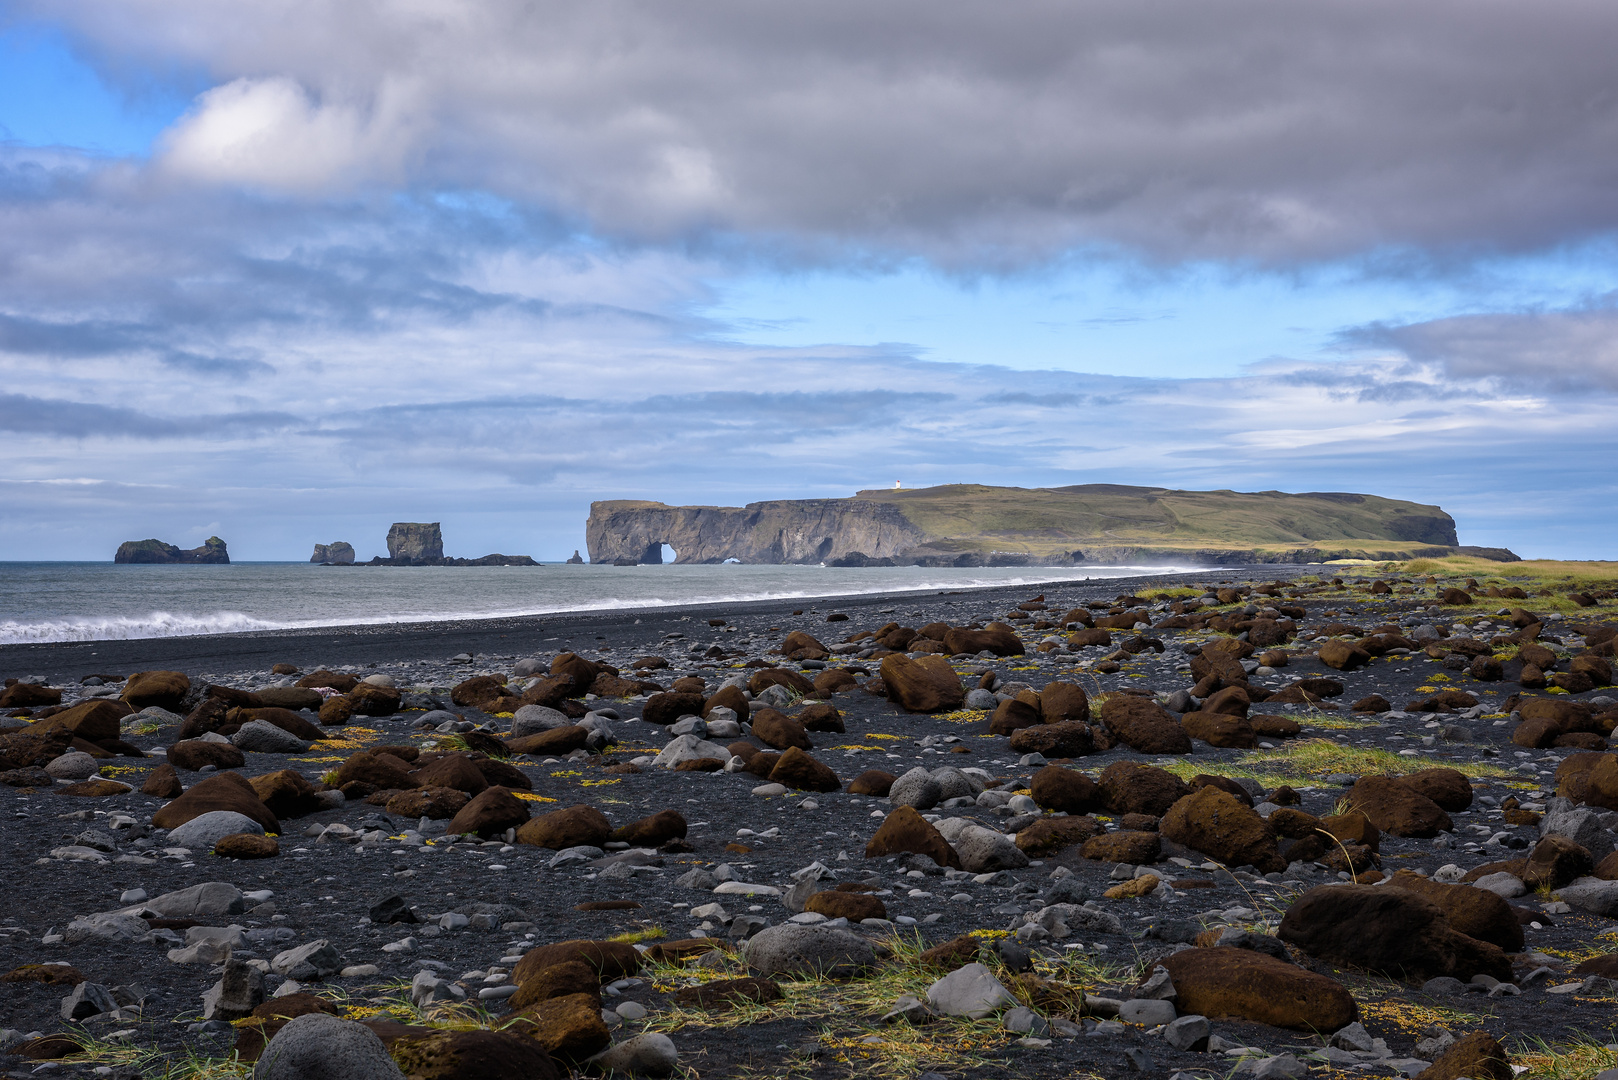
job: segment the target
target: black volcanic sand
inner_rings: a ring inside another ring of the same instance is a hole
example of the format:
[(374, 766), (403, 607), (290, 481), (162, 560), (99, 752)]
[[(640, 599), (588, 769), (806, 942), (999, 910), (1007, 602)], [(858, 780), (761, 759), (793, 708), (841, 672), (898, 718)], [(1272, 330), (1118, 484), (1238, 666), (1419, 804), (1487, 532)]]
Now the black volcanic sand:
[[(145, 825), (162, 801), (139, 794), (140, 774), (158, 761), (118, 758), (107, 772), (136, 783), (138, 792), (96, 799), (0, 786), (0, 839), (8, 905), (0, 923), (0, 972), (39, 962), (66, 962), (105, 987), (138, 983), (150, 995), (142, 1017), (66, 1025), (58, 1011), (69, 986), (0, 982), (0, 1026), (20, 1034), (80, 1031), (174, 1054), (225, 1055), (234, 1033), (193, 1029), (204, 993), (221, 969), (168, 962), (166, 942), (42, 944), (79, 915), (117, 909), (125, 889), (155, 895), (212, 880), (275, 893), (270, 903), (233, 919), (248, 930), (284, 929), (291, 940), (237, 952), (249, 959), (324, 937), (353, 965), (376, 965), (377, 974), (330, 979), (311, 988), (380, 1007), (424, 965), (476, 993), (490, 967), (536, 944), (660, 929), (672, 940), (704, 930), (687, 909), (711, 902), (779, 924), (789, 917), (777, 899), (711, 895), (672, 884), (686, 870), (728, 864), (740, 880), (787, 887), (790, 873), (820, 859), (843, 880), (874, 880), (899, 931), (935, 944), (971, 931), (1015, 928), (1064, 866), (1098, 906), (1122, 920), (1123, 934), (1081, 934), (1035, 947), (1043, 971), (1080, 982), (1091, 996), (1128, 998), (1140, 967), (1194, 930), (1227, 924), (1273, 930), (1293, 895), (1338, 876), (1320, 866), (1295, 862), (1284, 877), (1202, 870), (1203, 856), (1165, 844), (1190, 858), (1152, 867), (1176, 883), (1172, 898), (1103, 900), (1115, 867), (1067, 851), (982, 884), (909, 868), (913, 860), (862, 857), (888, 800), (840, 793), (757, 797), (751, 773), (606, 772), (607, 766), (657, 752), (668, 733), (635, 718), (639, 700), (596, 701), (623, 717), (611, 755), (573, 760), (512, 759), (533, 780), (536, 812), (589, 802), (620, 824), (672, 807), (690, 822), (690, 852), (664, 854), (626, 880), (600, 876), (600, 866), (548, 867), (552, 851), (496, 842), (439, 844), (317, 842), (307, 834), (333, 823), (384, 828), (390, 838), (415, 825), (360, 802), (284, 822), (280, 857), (239, 863), (204, 852), (174, 853)], [(61, 686), (88, 674), (163, 668), (246, 689), (277, 684), (268, 669), (276, 662), (392, 676), (401, 689), (421, 688), (449, 707), (448, 687), (475, 674), (509, 672), (516, 659), (571, 650), (628, 669), (631, 658), (662, 654), (672, 667), (648, 674), (666, 686), (678, 674), (702, 675), (710, 692), (797, 629), (831, 644), (892, 620), (908, 626), (995, 620), (1042, 589), (1021, 588), (768, 603), (458, 623), (0, 649), (0, 669), (13, 676), (48, 675)], [(881, 1028), (877, 1018), (898, 991), (922, 995), (935, 973), (881, 974), (884, 1002), (826, 1005), (859, 989), (853, 982), (740, 1027), (722, 1011), (669, 1031), (691, 1076), (1000, 1076), (1229, 1074), (1236, 1058), (1174, 1050), (1144, 1028), (1079, 1022), (1091, 1032), (1032, 1046), (994, 1023), (941, 1019), (923, 1028)], [(1479, 683), (1419, 653), (1384, 657), (1346, 676), (1305, 655), (1253, 683), (1274, 689), (1305, 675), (1328, 675), (1347, 684), (1335, 710), (1255, 705), (1301, 719), (1305, 738), (1397, 751), (1468, 772), (1479, 796), (1543, 802), (1565, 750), (1523, 751), (1509, 743), (1510, 723), (1492, 708), (1519, 687)], [(1520, 1050), (1524, 1039), (1607, 1041), (1614, 1000), (1603, 982), (1575, 994), (1546, 994), (1576, 959), (1609, 949), (1615, 922), (1575, 911), (1544, 913), (1551, 897), (1531, 893), (1512, 902), (1541, 913), (1514, 965), (1519, 976), (1545, 964), (1559, 973), (1516, 996), (1427, 996), (1412, 986), (1292, 956), (1352, 988), (1366, 1028), (1402, 1060), (1436, 1021), (1458, 1036), (1481, 1027)], [(814, 734), (815, 754), (846, 782), (868, 768), (978, 767), (1004, 787), (1025, 784), (1032, 773), (979, 713), (912, 715), (861, 689), (836, 695), (848, 734)], [(1053, 630), (1026, 630), (1029, 656), (955, 663), (970, 687), (986, 672), (1037, 688), (1060, 677), (1102, 692), (1127, 688), (1169, 693), (1192, 685), (1185, 645), (1210, 640), (1212, 633), (1147, 629), (1167, 650), (1126, 659), (1114, 675), (1085, 671), (1109, 650), (1032, 652)], [(1506, 826), (1481, 797), (1438, 841), (1382, 837), (1382, 866), (1427, 871), (1518, 857), (1538, 838), (1535, 826)], [(1350, 588), (1283, 601), (1308, 608), (1305, 631), (1336, 620), (1370, 627), (1414, 612), (1441, 624), (1491, 615), (1501, 601), (1432, 613), (1433, 588), (1374, 598), (1350, 577)], [(365, 743), (432, 745), (442, 736), (416, 729), (417, 710), (357, 721), (303, 755), (248, 754), (248, 776), (293, 767), (314, 781)], [(1120, 579), (1044, 586), (1050, 611), (1166, 587), (1303, 579), (1322, 568), (1211, 570), (1182, 578)], [(368, 925), (369, 905), (396, 893), (430, 919), (480, 903), (512, 905), (527, 916), (502, 929), (435, 931), (435, 926)], [(1480, 717), (1351, 716), (1346, 703), (1379, 692), (1397, 707), (1431, 685), (1474, 691), (1487, 706)], [(1213, 1033), (1228, 1044), (1301, 1055), (1321, 1049), (1321, 1039), (1239, 1020), (1213, 1019)], [(665, 967), (604, 1005), (635, 1001), (650, 1011), (614, 1035), (662, 1029), (680, 975)], [(64, 861), (50, 854), (93, 826), (118, 839), (104, 862)], [(1345, 789), (1321, 771), (1302, 792), (1302, 810), (1329, 815)], [(1189, 761), (1215, 775), (1256, 753), (1198, 744)], [(1153, 761), (1122, 746), (1072, 763), (1092, 776), (1116, 760)], [(1007, 818), (976, 805), (931, 811), (1003, 829)], [(173, 726), (124, 736), (146, 750), (174, 742)], [(633, 899), (635, 910), (577, 912), (576, 903)], [(511, 722), (454, 706), (465, 719), (504, 733)], [(717, 643), (738, 656), (717, 662), (692, 654)], [(11, 1075), (26, 1075), (38, 1063), (0, 1056)], [(103, 1060), (60, 1064), (58, 1075), (85, 1074)], [(1610, 603), (1568, 622), (1612, 621)], [(134, 817), (134, 829), (109, 829), (110, 814)], [(1091, 964), (1055, 972), (1048, 963), (1062, 957)], [(415, 952), (381, 951), (409, 933)], [(1356, 1075), (1398, 1075), (1399, 1069), (1371, 1064)], [(706, 933), (725, 938), (725, 925), (709, 920)], [(922, 747), (929, 735), (959, 741)]]

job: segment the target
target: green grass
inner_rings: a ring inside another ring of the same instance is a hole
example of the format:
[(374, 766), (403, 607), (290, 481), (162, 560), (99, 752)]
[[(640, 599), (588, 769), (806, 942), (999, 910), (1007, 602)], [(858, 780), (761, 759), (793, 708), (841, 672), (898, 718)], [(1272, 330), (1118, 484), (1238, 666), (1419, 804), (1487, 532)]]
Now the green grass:
[[(1215, 766), (1192, 759), (1178, 759), (1159, 766), (1187, 780), (1200, 773), (1215, 772), (1228, 776), (1243, 776), (1259, 780), (1267, 785), (1287, 784), (1293, 786), (1319, 783), (1332, 773), (1356, 775), (1404, 775), (1437, 766), (1454, 767), (1453, 763), (1422, 755), (1407, 757), (1382, 749), (1351, 746), (1327, 739), (1301, 739), (1281, 748), (1248, 753), (1233, 763)], [(1462, 771), (1471, 776), (1514, 778), (1520, 775), (1501, 766), (1467, 763)]]

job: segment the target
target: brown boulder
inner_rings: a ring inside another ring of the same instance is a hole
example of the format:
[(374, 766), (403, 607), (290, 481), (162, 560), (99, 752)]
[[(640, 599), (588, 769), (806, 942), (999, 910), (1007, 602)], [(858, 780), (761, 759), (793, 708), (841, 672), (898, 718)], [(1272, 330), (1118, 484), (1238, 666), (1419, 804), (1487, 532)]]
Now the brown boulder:
[(171, 671), (134, 672), (129, 678), (120, 698), (136, 711), (155, 705), (171, 711), (178, 709), (184, 700), (191, 687), (189, 678), (182, 673)]
[(1259, 714), (1250, 717), (1248, 722), (1255, 735), (1261, 738), (1292, 738), (1298, 736), (1302, 730), (1298, 722), (1288, 717), (1274, 714)]
[(601, 981), (595, 969), (581, 960), (573, 959), (532, 971), (520, 983), (518, 992), (509, 999), (506, 1006), (513, 1010), (520, 1010), (542, 1001), (574, 994), (592, 994), (599, 1000)]
[(814, 691), (821, 694), (834, 694), (854, 689), (858, 684), (857, 678), (841, 668), (826, 668), (817, 675), (813, 682)]
[(511, 828), (519, 828), (529, 820), (529, 812), (525, 804), (504, 787), (494, 785), (472, 799), (451, 821), (446, 830), (448, 835), (474, 834), (484, 838)]
[(147, 776), (140, 792), (146, 795), (170, 800), (180, 795), (183, 790), (177, 771), (173, 765), (166, 762), (154, 768)]
[(1087, 693), (1082, 687), (1068, 682), (1054, 681), (1046, 684), (1039, 694), (1040, 715), (1046, 724), (1052, 724), (1076, 721), (1088, 722), (1090, 718), (1090, 707)]
[(1345, 845), (1357, 845), (1365, 847), (1373, 852), (1379, 851), (1380, 831), (1363, 812), (1351, 810), (1341, 815), (1329, 815), (1321, 820), (1322, 827), (1337, 841)]
[(802, 631), (795, 630), (788, 634), (781, 647), (781, 653), (791, 659), (799, 660), (806, 659), (824, 659), (830, 654), (825, 645), (812, 636)]
[(883, 658), (880, 669), (880, 677), (887, 690), (888, 699), (907, 711), (926, 713), (959, 709), (965, 699), (965, 689), (946, 659), (935, 655), (926, 655), (912, 659), (900, 653)]
[(817, 702), (801, 710), (794, 719), (803, 726), (804, 730), (810, 732), (842, 733), (846, 731), (842, 714), (832, 705), (822, 702)]
[(354, 702), (346, 696), (338, 695), (327, 698), (317, 710), (318, 719), (323, 726), (334, 727), (345, 726), (354, 715)]
[(68, 751), (75, 740), (70, 731), (42, 729), (32, 726), (9, 734), (0, 735), (0, 768), (11, 769), (25, 769), (42, 767)]
[(1135, 865), (1148, 865), (1156, 862), (1161, 854), (1161, 843), (1159, 834), (1145, 831), (1121, 830), (1096, 836), (1084, 843), (1080, 852), (1086, 859)]
[(1112, 635), (1108, 630), (1100, 628), (1088, 628), (1083, 630), (1075, 631), (1068, 636), (1068, 644), (1075, 649), (1094, 647), (1110, 647), (1112, 643)]
[(1191, 738), (1172, 715), (1149, 698), (1114, 692), (1102, 703), (1101, 718), (1106, 728), (1116, 739), (1142, 754), (1186, 754), (1192, 751)]
[(578, 846), (602, 847), (613, 833), (613, 827), (609, 819), (596, 808), (586, 805), (577, 805), (532, 817), (518, 828), (516, 839), (517, 843), (557, 850)]
[(1038, 726), (1043, 723), (1039, 710), (1032, 704), (1013, 698), (1008, 698), (999, 702), (992, 716), (989, 731), (995, 735), (1010, 735), (1022, 729)]
[(1158, 830), (1164, 837), (1212, 857), (1229, 866), (1253, 865), (1262, 873), (1279, 872), (1286, 869), (1287, 863), (1278, 853), (1275, 832), (1261, 816), (1226, 792), (1210, 784), (1179, 800), (1163, 815)]
[(323, 668), (298, 680), (294, 686), (301, 688), (324, 688), (336, 690), (340, 693), (346, 693), (354, 688), (359, 682), (359, 678), (351, 674), (333, 672)]
[(413, 786), (448, 787), (476, 796), (490, 786), (482, 774), (462, 753), (448, 753), (413, 771), (409, 775)]
[(1528, 857), (1522, 876), (1524, 883), (1531, 889), (1545, 888), (1558, 889), (1581, 877), (1594, 875), (1595, 867), (1591, 852), (1579, 844), (1560, 836), (1550, 835), (1539, 840)]
[(248, 817), (264, 828), (267, 833), (281, 833), (281, 826), (274, 814), (261, 802), (251, 784), (237, 773), (226, 771), (209, 777), (197, 783), (153, 814), (152, 823), (155, 827), (171, 830), (203, 814), (216, 811), (232, 811)]
[(215, 844), (213, 852), (216, 856), (237, 859), (255, 859), (277, 857), (280, 853), (279, 844), (275, 838), (251, 833), (239, 833), (221, 837)]
[(1102, 772), (1098, 783), (1103, 803), (1108, 809), (1118, 814), (1134, 812), (1161, 816), (1176, 802), (1190, 793), (1190, 788), (1182, 780), (1163, 769), (1128, 761), (1119, 761), (1110, 765)]
[(1512, 1080), (1516, 1074), (1502, 1045), (1485, 1031), (1475, 1031), (1454, 1042), (1429, 1066), (1416, 1075), (1415, 1080)]
[(1452, 813), (1464, 811), (1471, 806), (1473, 799), (1473, 790), (1470, 782), (1462, 772), (1451, 768), (1438, 767), (1424, 770), (1404, 776), (1402, 781), (1430, 799), (1444, 810)]
[(769, 780), (797, 790), (824, 792), (839, 791), (843, 784), (832, 769), (795, 745), (786, 749), (768, 776)]
[(1007, 625), (996, 622), (981, 630), (974, 630), (963, 628), (951, 628), (942, 640), (945, 648), (949, 654), (976, 653), (988, 651), (998, 656), (1024, 655), (1025, 650), (1023, 644), (1014, 631)]
[(1015, 841), (1017, 848), (1034, 857), (1040, 857), (1083, 844), (1103, 833), (1103, 825), (1086, 816), (1068, 816), (1064, 817), (1043, 817), (1018, 832)]
[(1369, 664), (1371, 660), (1370, 654), (1354, 643), (1340, 639), (1333, 638), (1320, 646), (1317, 654), (1321, 662), (1337, 670), (1352, 671)]
[(520, 696), (520, 705), (536, 704), (551, 708), (562, 708), (564, 702), (573, 697), (580, 696), (584, 693), (584, 687), (576, 686), (571, 675), (561, 674), (539, 679), (531, 684)]
[(610, 1042), (610, 1033), (602, 1018), (599, 997), (584, 993), (545, 999), (519, 1012), (506, 1030), (526, 1036), (549, 1054), (568, 1060), (581, 1061), (606, 1047)]
[(829, 919), (846, 918), (852, 925), (867, 919), (888, 919), (887, 911), (882, 901), (877, 897), (867, 894), (827, 890), (811, 895), (805, 903), (804, 910), (824, 915)]
[(1211, 694), (1204, 702), (1200, 711), (1204, 713), (1228, 715), (1246, 720), (1252, 701), (1246, 688), (1240, 685), (1229, 685)]
[(1277, 1027), (1314, 1032), (1331, 1032), (1358, 1020), (1358, 1009), (1348, 989), (1335, 980), (1255, 950), (1227, 947), (1186, 949), (1158, 961), (1169, 973), (1177, 994), (1175, 1006), (1183, 1014), (1198, 1014), (1213, 1018), (1234, 1017)]
[(1096, 748), (1094, 734), (1089, 724), (1079, 721), (1069, 721), (1024, 728), (1011, 733), (1010, 748), (1017, 754), (1039, 753), (1048, 758), (1067, 758), (1083, 756), (1094, 752)]
[(473, 708), (482, 708), (484, 704), (497, 702), (508, 695), (505, 676), (483, 675), (463, 680), (451, 689), (451, 702), (456, 705)]
[(1324, 827), (1320, 819), (1304, 811), (1289, 807), (1282, 807), (1271, 812), (1267, 822), (1278, 836), (1289, 839), (1298, 840), (1313, 836)]
[(699, 714), (705, 719), (713, 708), (720, 707), (729, 708), (742, 720), (747, 719), (751, 704), (739, 687), (727, 684), (705, 699)]
[(912, 807), (901, 806), (891, 811), (866, 846), (865, 857), (871, 858), (910, 853), (931, 857), (937, 865), (961, 869), (959, 856), (932, 824), (927, 821)]
[(402, 790), (419, 786), (407, 764), (398, 758), (386, 753), (361, 751), (352, 755), (338, 768), (334, 786), (340, 788), (357, 781), (370, 785), (374, 790)]
[(771, 748), (781, 751), (796, 748), (803, 750), (811, 749), (813, 745), (801, 723), (771, 708), (763, 708), (752, 714), (751, 721), (754, 736)]
[(428, 787), (401, 791), (389, 798), (385, 805), (386, 812), (413, 820), (425, 817), (434, 820), (451, 819), (464, 808), (471, 798), (466, 792), (446, 787)]
[[(665, 726), (675, 723), (683, 716), (700, 714), (705, 704), (702, 694), (669, 692), (656, 694), (648, 698), (642, 709), (642, 719), (649, 723)], [(746, 713), (737, 714), (745, 719)]]
[(315, 788), (302, 774), (290, 769), (286, 769), (252, 778), (248, 782), (261, 801), (277, 818), (291, 818), (314, 812), (324, 807)]
[(0, 709), (31, 708), (60, 705), (62, 697), (63, 690), (30, 683), (16, 682), (4, 689), (0, 694)]
[(168, 748), (167, 762), (177, 768), (194, 772), (210, 766), (222, 770), (242, 767), (245, 763), (245, 757), (241, 750), (228, 743), (217, 743), (198, 739), (178, 742)]
[(640, 953), (631, 945), (620, 942), (583, 939), (572, 939), (538, 947), (528, 950), (510, 973), (511, 982), (523, 986), (532, 975), (553, 965), (574, 961), (583, 963), (596, 973), (602, 982), (612, 982), (638, 972), (643, 964)]
[[(1187, 735), (1220, 748), (1254, 748), (1257, 744), (1257, 737), (1252, 725), (1243, 717), (1229, 713), (1206, 709), (1202, 711), (1186, 713), (1181, 720), (1181, 726)], [(1245, 702), (1246, 694), (1238, 688), (1227, 688), (1238, 691)]]
[(1450, 884), (1433, 881), (1401, 869), (1387, 885), (1406, 889), (1435, 903), (1444, 913), (1446, 919), (1453, 928), (1477, 940), (1492, 943), (1506, 952), (1520, 952), (1524, 945), (1523, 931), (1508, 903), (1496, 893), (1467, 884)]
[(590, 730), (581, 726), (569, 725), (531, 735), (505, 739), (508, 748), (515, 754), (524, 754), (537, 757), (550, 756), (564, 756), (575, 750), (585, 748)]
[(561, 1075), (544, 1046), (526, 1033), (480, 1030), (441, 1030), (423, 1037), (399, 1039), (389, 1047), (389, 1053), (404, 1074), (414, 1080), (556, 1080)]
[(568, 696), (582, 696), (598, 674), (605, 670), (603, 666), (585, 659), (572, 652), (565, 652), (554, 658), (550, 666), (552, 676), (566, 675), (573, 679)]
[(743, 1003), (762, 1003), (782, 999), (783, 992), (779, 984), (767, 978), (749, 976), (740, 978), (715, 980), (705, 984), (686, 987), (676, 992), (674, 999), (679, 1005), (701, 1008), (711, 1011), (722, 1011)]
[(849, 783), (847, 790), (849, 794), (886, 797), (897, 777), (888, 771), (872, 769), (863, 772)]
[(34, 732), (67, 731), (79, 738), (92, 742), (116, 740), (120, 737), (122, 718), (131, 714), (128, 706), (120, 702), (101, 699), (76, 705), (30, 724), (27, 730)]
[(319, 693), (311, 689), (295, 687), (267, 687), (254, 692), (261, 706), (280, 708), (290, 710), (305, 710), (318, 711), (324, 700)]
[(1050, 811), (1084, 814), (1102, 804), (1102, 795), (1094, 781), (1078, 771), (1055, 765), (1046, 765), (1033, 775), (1030, 787), (1030, 795), (1038, 805)]
[(347, 696), (353, 714), (374, 717), (391, 716), (398, 712), (402, 703), (402, 694), (398, 689), (362, 682), (355, 686)]
[(1587, 653), (1575, 657), (1569, 662), (1570, 673), (1584, 675), (1596, 686), (1609, 686), (1613, 682), (1611, 665), (1601, 657)]
[(757, 670), (749, 679), (748, 688), (755, 696), (774, 685), (779, 685), (800, 696), (807, 695), (813, 691), (813, 684), (800, 673), (785, 668), (765, 668)]
[(1453, 823), (1446, 812), (1420, 791), (1398, 778), (1382, 776), (1361, 777), (1346, 795), (1349, 806), (1360, 811), (1382, 832), (1403, 837), (1432, 838), (1442, 831), (1453, 831)]
[(1280, 924), (1277, 936), (1314, 957), (1333, 963), (1358, 967), (1370, 972), (1420, 983), (1443, 975), (1466, 982), (1480, 972), (1502, 981), (1512, 980), (1510, 960), (1497, 946), (1471, 938), (1452, 927), (1437, 904), (1403, 888), (1346, 884), (1314, 887), (1294, 902)]

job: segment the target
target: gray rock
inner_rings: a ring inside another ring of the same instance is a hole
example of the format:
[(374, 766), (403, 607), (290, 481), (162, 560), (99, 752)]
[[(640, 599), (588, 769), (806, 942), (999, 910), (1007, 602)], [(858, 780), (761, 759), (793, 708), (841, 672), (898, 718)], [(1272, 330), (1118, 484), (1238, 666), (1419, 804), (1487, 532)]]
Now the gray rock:
[(81, 751), (69, 751), (48, 762), (45, 766), (46, 772), (56, 779), (79, 781), (95, 775), (100, 771), (97, 760), (89, 754)]
[(1614, 850), (1614, 836), (1603, 827), (1601, 820), (1602, 812), (1587, 808), (1558, 811), (1551, 810), (1549, 804), (1546, 812), (1540, 823), (1540, 837), (1558, 836), (1572, 841), (1585, 847), (1597, 861)]
[(337, 950), (324, 939), (318, 939), (298, 947), (281, 952), (275, 956), (270, 965), (273, 971), (286, 977), (301, 982), (328, 976), (337, 972), (343, 966)]
[(264, 835), (265, 830), (260, 824), (247, 816), (233, 811), (213, 811), (201, 815), (175, 828), (168, 837), (168, 846), (183, 847), (204, 852), (211, 851), (217, 842), (225, 836), (243, 833)]
[(947, 1016), (963, 1016), (975, 1019), (980, 1019), (1000, 1010), (1016, 1006), (1016, 1000), (985, 965), (974, 962), (952, 971), (929, 986), (926, 993), (929, 1007), (937, 1014)]
[(678, 1051), (672, 1039), (660, 1033), (645, 1033), (616, 1044), (588, 1059), (587, 1063), (604, 1073), (655, 1076), (669, 1076), (678, 1065)]
[(532, 657), (518, 660), (512, 670), (513, 675), (520, 678), (524, 678), (548, 675), (550, 670), (549, 662), (542, 658), (536, 657)]
[(1177, 991), (1167, 970), (1160, 966), (1154, 968), (1149, 978), (1138, 987), (1134, 993), (1135, 999), (1171, 1000), (1177, 998)]
[(941, 802), (956, 798), (966, 798), (973, 799), (985, 789), (986, 785), (982, 780), (952, 766), (943, 766), (933, 770), (930, 775), (939, 786)]
[(167, 957), (170, 962), (181, 964), (218, 964), (230, 959), (233, 947), (229, 941), (201, 938), (192, 942), (187, 947), (168, 950)]
[(69, 944), (77, 944), (89, 941), (128, 942), (139, 940), (151, 931), (150, 925), (143, 919), (129, 913), (99, 913), (76, 918), (67, 925), (64, 936)]
[(1308, 1076), (1307, 1066), (1293, 1055), (1283, 1054), (1263, 1059), (1253, 1064), (1252, 1073), (1257, 1080), (1294, 1080)]
[(203, 920), (239, 914), (245, 910), (246, 904), (242, 894), (235, 886), (225, 882), (207, 882), (165, 894), (144, 902), (131, 911), (149, 911), (162, 918), (192, 918)]
[(575, 721), (559, 710), (540, 705), (526, 705), (519, 708), (513, 716), (511, 731), (512, 736), (517, 737), (536, 734), (562, 727), (575, 725)]
[(447, 980), (440, 979), (429, 970), (424, 969), (417, 972), (411, 983), (411, 997), (414, 1004), (419, 1008), (438, 1001), (459, 1001), (465, 999), (465, 992), (462, 988)]
[(1017, 848), (1012, 838), (996, 831), (973, 824), (960, 831), (951, 844), (960, 856), (963, 869), (971, 873), (982, 873), (1026, 867), (1030, 861), (1027, 855)]
[(707, 723), (703, 718), (693, 715), (688, 715), (679, 719), (667, 729), (671, 735), (694, 735), (700, 738), (706, 738), (710, 731)]
[(1191, 711), (1195, 708), (1195, 703), (1188, 689), (1180, 689), (1167, 696), (1162, 703), (1163, 707), (1171, 711), (1182, 714)]
[(1356, 1021), (1334, 1032), (1328, 1041), (1331, 1046), (1346, 1050), (1367, 1053), (1374, 1051), (1374, 1042), (1372, 1037), (1360, 1022)]
[(203, 994), (203, 1019), (234, 1020), (249, 1016), (253, 1008), (265, 1001), (264, 973), (243, 960), (231, 959), (226, 962), (222, 978)]
[(1528, 890), (1524, 882), (1508, 872), (1501, 871), (1483, 876), (1471, 883), (1475, 887), (1492, 892), (1506, 899), (1510, 899), (1525, 895)]
[(83, 982), (74, 987), (73, 992), (62, 1000), (60, 1014), (63, 1020), (70, 1021), (84, 1020), (89, 1017), (116, 1010), (118, 1006), (111, 993), (105, 986), (89, 982)]
[(1040, 1037), (1049, 1035), (1050, 1027), (1043, 1017), (1024, 1006), (1017, 1006), (1006, 1011), (1002, 1017), (1002, 1024), (1005, 1029), (1014, 1032)]
[(1557, 891), (1562, 900), (1574, 908), (1605, 917), (1618, 916), (1618, 881), (1608, 881), (1592, 877), (1581, 877)]
[(310, 1013), (290, 1020), (267, 1044), (252, 1072), (252, 1080), (403, 1080), (403, 1073), (393, 1061), (381, 1039), (367, 1026), (323, 1013)]
[(710, 892), (717, 886), (718, 882), (712, 873), (702, 868), (694, 868), (674, 879), (674, 884), (678, 887)]
[(1143, 999), (1135, 998), (1123, 1002), (1119, 1010), (1118, 1019), (1124, 1022), (1139, 1024), (1149, 1027), (1165, 1025), (1176, 1019), (1177, 1014), (1173, 1004), (1168, 1001), (1159, 999)]
[(1424, 1037), (1415, 1043), (1413, 1050), (1417, 1056), (1431, 1060), (1435, 1058), (1456, 1042), (1454, 1034), (1440, 1025), (1432, 1024), (1424, 1031)]
[(929, 810), (941, 802), (941, 787), (925, 768), (915, 767), (900, 776), (890, 787), (889, 800), (893, 806), (909, 806), (919, 811)]
[(1246, 949), (1266, 954), (1289, 963), (1293, 962), (1283, 942), (1273, 936), (1246, 931), (1233, 927), (1228, 927), (1221, 932), (1219, 938), (1215, 941), (1216, 946), (1226, 946)]
[(246, 752), (281, 754), (297, 754), (306, 751), (311, 744), (273, 724), (262, 720), (251, 720), (230, 737), (231, 744)]
[[(871, 966), (876, 962), (872, 944), (864, 938), (844, 930), (814, 925), (785, 924), (760, 930), (748, 940), (744, 955), (748, 966), (763, 975), (816, 973), (824, 975), (850, 974)], [(742, 918), (732, 920), (732, 937)]]
[(975, 688), (967, 693), (964, 703), (966, 709), (992, 711), (998, 707), (998, 699), (991, 691), (980, 688)]
[(929, 1023), (936, 1017), (923, 1001), (911, 995), (901, 995), (896, 1001), (893, 1008), (881, 1017), (881, 1024), (888, 1025), (902, 1021), (918, 1026)]
[(1446, 976), (1440, 976), (1425, 982), (1420, 988), (1422, 993), (1435, 996), (1441, 995), (1448, 996), (1461, 995), (1467, 993), (1466, 984), (1455, 978)]
[(1211, 1034), (1211, 1026), (1206, 1017), (1194, 1014), (1180, 1017), (1167, 1024), (1163, 1033), (1164, 1040), (1174, 1048), (1184, 1051), (1194, 1051), (1204, 1045)]
[(654, 765), (672, 769), (681, 762), (703, 758), (713, 758), (727, 762), (731, 756), (727, 747), (701, 739), (693, 735), (682, 735), (672, 739), (653, 760)]

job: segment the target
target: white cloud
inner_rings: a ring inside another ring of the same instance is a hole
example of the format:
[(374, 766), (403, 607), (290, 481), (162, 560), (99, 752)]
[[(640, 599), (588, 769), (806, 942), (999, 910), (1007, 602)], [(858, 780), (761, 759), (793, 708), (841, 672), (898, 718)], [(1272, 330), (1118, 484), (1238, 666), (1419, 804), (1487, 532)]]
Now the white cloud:
[(371, 181), (393, 179), (411, 138), (405, 111), (396, 94), (381, 94), (378, 104), (368, 109), (351, 103), (314, 101), (301, 85), (285, 76), (259, 79), (240, 78), (200, 95), (194, 108), (165, 135), (159, 157), (159, 166), (177, 175), (211, 183), (236, 184), (284, 191), (317, 193)]

